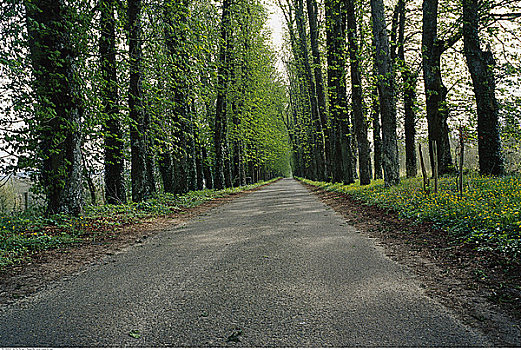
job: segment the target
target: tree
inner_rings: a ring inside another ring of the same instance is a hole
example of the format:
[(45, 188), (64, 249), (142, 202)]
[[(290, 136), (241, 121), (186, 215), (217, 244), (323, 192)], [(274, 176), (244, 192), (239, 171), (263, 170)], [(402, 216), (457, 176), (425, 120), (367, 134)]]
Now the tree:
[(496, 87), (494, 73), (495, 62), (492, 53), (490, 49), (484, 50), (481, 47), (479, 35), (480, 15), (480, 3), (476, 0), (463, 0), (463, 28), (464, 50), (467, 63), (471, 76), (476, 99), (478, 122), (477, 128), (478, 134), (479, 166), (481, 175), (502, 175), (504, 171), (503, 157), (501, 148), (500, 131), (498, 112), (498, 105), (495, 94)]
[(416, 139), (416, 115), (415, 110), (416, 96), (417, 74), (406, 61), (405, 54), (405, 48), (406, 42), (405, 38), (406, 16), (407, 11), (406, 8), (405, 0), (398, 0), (393, 16), (392, 32), (391, 37), (392, 44), (391, 53), (393, 61), (396, 65), (396, 70), (401, 72), (404, 108), (405, 153), (406, 159), (406, 174), (408, 178), (416, 177), (417, 173), (416, 150), (415, 137)]
[[(171, 121), (174, 129), (173, 148), (173, 153), (170, 157), (173, 162), (174, 193), (185, 193), (195, 188), (196, 181), (195, 144), (193, 128), (193, 118), (190, 108), (190, 71), (189, 54), (191, 48), (188, 43), (188, 30), (189, 4), (187, 0), (179, 1), (166, 0), (163, 17), (166, 42), (170, 57), (172, 81), (171, 86), (172, 101), (173, 105), (171, 116)], [(163, 170), (168, 171), (168, 155), (164, 161)], [(163, 177), (167, 177), (166, 173)]]
[(214, 187), (217, 189), (223, 189), (225, 186), (225, 164), (227, 117), (227, 109), (226, 94), (228, 90), (229, 72), (229, 55), (231, 48), (231, 15), (232, 0), (224, 0), (222, 10), (221, 35), (221, 44), (219, 58), (218, 78), (217, 89), (217, 98), (215, 115), (214, 138), (215, 160), (215, 166)]
[(129, 31), (129, 53), (130, 59), (129, 112), (129, 116), (132, 123), (130, 129), (131, 157), (131, 169), (132, 199), (135, 203), (142, 201), (148, 197), (146, 179), (147, 175), (146, 158), (147, 151), (145, 121), (145, 108), (143, 92), (143, 55), (141, 46), (142, 38), (141, 18), (142, 4), (142, 0), (128, 0), (128, 7), (127, 11)]
[(398, 152), (396, 130), (396, 108), (395, 85), (392, 62), (390, 55), (389, 38), (387, 33), (383, 0), (371, 0), (371, 10), (372, 16), (373, 34), (375, 41), (376, 59), (376, 63), (378, 75), (378, 92), (380, 109), (382, 124), (382, 145), (383, 161), (384, 181), (386, 186), (390, 186), (398, 184), (400, 180), (399, 175), (399, 167)]
[(315, 163), (316, 179), (325, 180), (326, 176), (326, 170), (325, 139), (321, 121), (318, 101), (317, 88), (314, 78), (309, 57), (308, 40), (306, 33), (306, 25), (305, 21), (303, 0), (296, 0), (295, 13), (295, 19), (298, 36), (298, 43), (304, 70), (306, 93), (310, 101), (313, 130), (311, 130), (311, 134), (313, 145), (314, 155), (313, 159)]
[(360, 185), (368, 185), (371, 181), (371, 171), (370, 150), (369, 141), (367, 136), (368, 128), (364, 107), (361, 72), (360, 67), (360, 55), (358, 41), (356, 14), (354, 0), (346, 0), (347, 28), (347, 33), (349, 48), (349, 52), (351, 72), (351, 95), (354, 127), (358, 149), (359, 171)]
[(111, 204), (126, 203), (126, 192), (124, 180), (124, 146), (123, 133), (120, 119), (118, 103), (119, 102), (116, 66), (116, 53), (115, 12), (115, 0), (100, 0), (99, 6), (100, 12), (100, 36), (99, 43), (100, 61), (102, 80), (101, 95), (104, 117), (103, 123), (104, 145), (105, 195), (106, 201)]
[(324, 146), (325, 168), (326, 177), (330, 176), (331, 172), (330, 168), (331, 164), (329, 157), (330, 153), (330, 141), (327, 110), (325, 87), (322, 70), (321, 54), (319, 48), (319, 33), (318, 8), (316, 0), (306, 0), (307, 9), (310, 31), (311, 52), (313, 59), (313, 69), (316, 86), (316, 92), (318, 105), (318, 109), (320, 121), (320, 127), (324, 136)]
[(346, 90), (346, 74), (345, 70), (346, 62), (346, 45), (345, 41), (346, 25), (346, 9), (343, 1), (337, 0), (328, 0), (325, 2), (326, 24), (326, 33), (328, 85), (332, 129), (331, 146), (331, 157), (333, 182), (342, 182), (348, 184), (354, 182), (353, 166), (351, 146), (351, 132), (349, 124)]
[(433, 145), (437, 145), (436, 153), (438, 158), (438, 167), (440, 175), (449, 173), (452, 166), (452, 158), (450, 150), (449, 130), (447, 122), (448, 117), (447, 96), (447, 89), (443, 83), (441, 73), (441, 55), (461, 38), (461, 31), (457, 31), (450, 38), (443, 40), (438, 37), (438, 0), (423, 0), (422, 54), (424, 82), (426, 97), (426, 106), (431, 168), (434, 169), (434, 153), (432, 149)]
[(37, 126), (35, 131), (38, 138), (38, 155), (41, 162), (40, 181), (47, 199), (47, 214), (61, 213), (78, 216), (83, 210), (82, 161), (81, 150), (82, 138), (81, 131), (83, 112), (83, 102), (80, 95), (75, 62), (79, 54), (73, 40), (75, 15), (63, 0), (36, 0), (25, 2), (26, 17), (32, 72), (34, 76), (33, 87), (37, 102), (36, 110)]

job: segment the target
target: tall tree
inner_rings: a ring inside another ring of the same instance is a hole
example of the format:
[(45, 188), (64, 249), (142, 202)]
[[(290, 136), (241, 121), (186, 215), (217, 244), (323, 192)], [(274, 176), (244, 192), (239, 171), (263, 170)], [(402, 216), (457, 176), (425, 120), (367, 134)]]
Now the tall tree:
[(184, 193), (195, 187), (196, 180), (195, 145), (193, 137), (193, 117), (191, 112), (190, 91), (190, 72), (188, 34), (189, 2), (185, 0), (180, 1), (166, 0), (163, 17), (165, 24), (164, 29), (167, 47), (170, 55), (172, 81), (171, 90), (173, 105), (171, 119), (174, 129), (173, 148), (174, 192), (179, 193)]
[(215, 165), (214, 180), (214, 188), (222, 190), (225, 186), (225, 158), (227, 135), (226, 136), (227, 122), (227, 109), (226, 94), (228, 89), (229, 71), (229, 57), (231, 49), (231, 14), (232, 0), (224, 0), (222, 8), (221, 35), (221, 44), (219, 58), (217, 93), (214, 133)]
[(453, 36), (445, 40), (438, 38), (438, 0), (423, 0), (422, 54), (424, 82), (426, 94), (426, 106), (431, 168), (434, 169), (434, 161), (432, 148), (434, 143), (437, 145), (438, 169), (440, 175), (449, 173), (452, 165), (452, 158), (450, 150), (449, 130), (447, 122), (448, 117), (447, 98), (447, 89), (443, 83), (441, 72), (441, 55), (461, 38), (461, 31), (456, 32)]
[(399, 165), (397, 141), (396, 128), (396, 108), (395, 85), (392, 62), (390, 54), (389, 38), (386, 27), (384, 4), (382, 0), (371, 0), (371, 6), (373, 33), (375, 42), (376, 58), (376, 64), (378, 72), (378, 91), (382, 124), (382, 144), (384, 181), (386, 186), (396, 185), (400, 182), (399, 173)]
[(306, 0), (307, 9), (310, 31), (311, 52), (313, 59), (313, 68), (316, 87), (316, 91), (321, 128), (324, 135), (324, 146), (325, 168), (326, 177), (329, 177), (331, 173), (330, 167), (331, 165), (329, 157), (330, 151), (330, 141), (328, 120), (325, 87), (322, 70), (322, 65), (321, 54), (319, 48), (319, 30), (318, 11), (317, 0)]
[(374, 157), (374, 180), (383, 178), (382, 167), (382, 151), (381, 128), (381, 123), (378, 96), (378, 92), (377, 87), (378, 86), (374, 85), (371, 95), (371, 118), (373, 122), (373, 135)]
[(38, 146), (38, 155), (41, 160), (40, 180), (47, 198), (47, 213), (60, 213), (76, 215), (81, 214), (83, 205), (82, 166), (81, 146), (82, 142), (81, 130), (83, 114), (83, 105), (79, 90), (79, 86), (75, 62), (79, 54), (74, 44), (73, 37), (75, 23), (73, 12), (64, 0), (37, 0), (33, 1), (24, 1), (33, 77), (33, 87), (37, 101), (36, 111)]
[(346, 89), (346, 47), (345, 43), (346, 25), (346, 9), (343, 1), (337, 0), (325, 0), (326, 24), (327, 62), (328, 82), (331, 120), (332, 127), (331, 148), (331, 158), (333, 182), (343, 182), (347, 184), (354, 182), (354, 177), (352, 163), (351, 140), (351, 133), (349, 123)]
[(495, 86), (496, 88), (494, 73), (495, 62), (491, 49), (483, 50), (481, 46), (479, 34), (480, 18), (480, 3), (476, 0), (463, 0), (463, 26), (464, 50), (467, 63), (471, 76), (476, 99), (478, 123), (477, 127), (478, 135), (479, 167), (481, 175), (502, 175), (504, 171), (503, 157), (501, 148), (500, 131), (498, 112), (498, 105), (495, 94)]
[(308, 40), (306, 29), (306, 23), (304, 15), (304, 7), (303, 0), (296, 0), (295, 15), (296, 24), (299, 40), (299, 49), (301, 54), (302, 62), (304, 69), (304, 74), (306, 81), (307, 94), (310, 101), (312, 122), (314, 130), (310, 130), (313, 143), (315, 168), (317, 180), (325, 180), (326, 176), (326, 166), (325, 143), (324, 133), (320, 117), (320, 113), (317, 95), (317, 89), (313, 74), (309, 57)]
[(119, 99), (116, 66), (116, 43), (115, 20), (115, 0), (100, 0), (99, 6), (100, 12), (100, 35), (99, 46), (102, 81), (101, 95), (104, 117), (104, 157), (105, 197), (108, 204), (126, 203), (126, 192), (124, 180), (124, 143), (118, 103)]
[(368, 185), (371, 181), (371, 172), (370, 149), (368, 137), (368, 127), (365, 115), (362, 86), (362, 80), (360, 66), (360, 55), (358, 42), (357, 25), (357, 19), (354, 0), (346, 0), (347, 28), (351, 74), (351, 93), (353, 121), (358, 149), (359, 176), (361, 185)]
[(142, 41), (142, 29), (141, 22), (142, 0), (128, 0), (128, 6), (127, 11), (129, 31), (129, 50), (130, 62), (129, 66), (130, 74), (129, 97), (129, 116), (132, 123), (130, 129), (131, 157), (131, 170), (132, 200), (135, 202), (143, 201), (148, 196), (147, 191), (146, 176), (147, 178), (146, 159), (147, 148), (146, 141), (145, 118), (145, 108), (143, 92), (143, 64)]
[(407, 13), (405, 0), (398, 0), (393, 16), (392, 32), (391, 36), (392, 46), (391, 52), (393, 60), (396, 65), (396, 70), (401, 72), (404, 108), (405, 153), (406, 163), (406, 174), (408, 178), (416, 177), (417, 173), (416, 146), (416, 117), (415, 108), (416, 98), (417, 72), (413, 71), (410, 66), (406, 61), (405, 54), (405, 48), (406, 42), (405, 38), (406, 16)]

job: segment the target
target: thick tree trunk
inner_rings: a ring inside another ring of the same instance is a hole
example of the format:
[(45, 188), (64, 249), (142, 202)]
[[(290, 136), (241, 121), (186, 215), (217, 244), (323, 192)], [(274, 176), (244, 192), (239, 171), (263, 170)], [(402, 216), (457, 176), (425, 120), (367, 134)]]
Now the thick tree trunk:
[(370, 150), (369, 141), (367, 136), (368, 128), (367, 121), (365, 117), (361, 75), (359, 57), (358, 38), (354, 0), (346, 0), (347, 25), (351, 73), (352, 105), (354, 130), (355, 130), (358, 152), (359, 176), (361, 185), (368, 185), (371, 181), (371, 171)]
[(105, 189), (105, 196), (107, 203), (111, 204), (126, 203), (126, 194), (124, 174), (124, 148), (123, 133), (120, 119), (118, 103), (119, 102), (116, 66), (115, 9), (115, 0), (100, 0), (100, 38), (99, 45), (102, 80), (101, 94), (104, 116), (103, 126), (104, 134), (104, 167)]
[(142, 81), (143, 77), (143, 69), (141, 39), (141, 20), (142, 0), (129, 0), (127, 12), (129, 27), (129, 48), (130, 62), (129, 66), (130, 74), (129, 101), (129, 115), (131, 122), (130, 132), (131, 152), (131, 168), (132, 200), (135, 202), (143, 201), (147, 196), (146, 171), (146, 143), (145, 116)]
[(449, 173), (452, 165), (452, 159), (450, 148), (449, 131), (447, 121), (448, 117), (447, 98), (447, 90), (443, 83), (441, 75), (441, 55), (449, 45), (447, 42), (441, 41), (437, 38), (438, 24), (438, 0), (423, 0), (423, 20), (422, 43), (423, 50), (422, 55), (424, 80), (426, 95), (426, 105), (431, 168), (434, 169), (434, 162), (432, 146), (435, 142), (437, 145), (437, 152), (439, 174), (441, 175)]
[(481, 49), (479, 34), (479, 4), (477, 0), (463, 0), (463, 25), (464, 49), (467, 63), (472, 79), (474, 92), (476, 98), (478, 122), (478, 146), (480, 174), (485, 175), (502, 175), (504, 172), (504, 166), (501, 146), (500, 129), (498, 114), (498, 105), (495, 94), (495, 82), (494, 71), (495, 63), (491, 49), (485, 51)]
[(416, 115), (415, 111), (416, 95), (417, 74), (410, 71), (408, 66), (404, 68), (403, 74), (402, 72), (404, 87), (404, 107), (405, 117), (404, 121), (405, 137), (406, 165), (406, 174), (409, 179), (417, 176), (417, 169), (416, 140)]
[(374, 179), (383, 179), (382, 166), (382, 150), (381, 129), (381, 125), (379, 105), (378, 91), (377, 86), (374, 86), (371, 97), (372, 104), (371, 109), (371, 118), (373, 122), (373, 135), (374, 157)]
[(346, 54), (345, 41), (346, 19), (345, 8), (342, 1), (338, 0), (325, 0), (326, 18), (326, 31), (329, 95), (331, 122), (332, 127), (331, 140), (331, 148), (332, 182), (343, 182), (347, 184), (354, 182), (352, 167), (351, 142), (351, 134), (349, 124), (346, 90)]
[(33, 86), (38, 103), (35, 116), (38, 121), (37, 132), (39, 140), (38, 154), (42, 161), (40, 177), (47, 200), (47, 210), (48, 214), (61, 213), (78, 216), (83, 210), (82, 161), (81, 146), (82, 142), (81, 131), (83, 112), (76, 71), (75, 61), (78, 56), (70, 35), (74, 23), (70, 22), (73, 14), (69, 11), (68, 6), (63, 0), (38, 0), (25, 2), (30, 55), (34, 77)]
[(208, 154), (207, 150), (205, 146), (202, 146), (203, 167), (203, 171), (205, 186), (208, 189), (213, 189), (214, 187), (213, 173), (211, 165), (209, 163), (208, 158)]
[(397, 141), (396, 128), (396, 113), (395, 84), (388, 37), (385, 20), (384, 5), (383, 0), (371, 0), (371, 8), (373, 28), (373, 34), (375, 39), (376, 55), (376, 64), (378, 71), (378, 85), (381, 119), (382, 117), (382, 143), (383, 161), (384, 181), (386, 186), (396, 185), (400, 182), (399, 173), (399, 165)]
[(174, 193), (174, 183), (172, 157), (171, 152), (166, 151), (168, 152), (160, 153), (158, 161), (160, 174), (162, 179), (164, 192), (169, 193)]

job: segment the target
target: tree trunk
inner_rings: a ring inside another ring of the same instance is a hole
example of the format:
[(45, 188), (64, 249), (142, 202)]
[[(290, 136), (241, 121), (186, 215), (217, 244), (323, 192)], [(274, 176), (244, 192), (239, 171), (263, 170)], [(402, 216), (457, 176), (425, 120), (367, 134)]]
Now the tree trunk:
[(295, 17), (299, 39), (299, 49), (301, 53), (302, 61), (304, 69), (304, 74), (306, 81), (307, 94), (310, 101), (312, 123), (314, 131), (313, 136), (314, 141), (313, 146), (314, 162), (317, 168), (312, 171), (317, 174), (315, 179), (322, 180), (326, 179), (325, 164), (326, 160), (325, 151), (325, 145), (324, 134), (321, 123), (317, 97), (316, 87), (310, 62), (307, 41), (306, 29), (303, 4), (303, 0), (296, 0), (297, 2)]
[(61, 213), (78, 216), (83, 210), (82, 161), (81, 146), (82, 142), (81, 127), (83, 116), (82, 101), (76, 72), (75, 61), (78, 55), (70, 36), (74, 25), (71, 21), (73, 14), (63, 0), (37, 0), (25, 2), (30, 56), (34, 78), (33, 86), (38, 102), (36, 109), (37, 133), (39, 140), (38, 154), (42, 161), (40, 177), (47, 201), (47, 214)]
[(417, 74), (410, 71), (409, 67), (405, 66), (402, 74), (404, 86), (404, 109), (405, 115), (404, 124), (405, 134), (406, 168), (406, 174), (409, 179), (417, 176), (417, 169), (416, 140), (416, 115), (415, 111), (416, 95)]
[(365, 116), (363, 96), (359, 57), (358, 38), (354, 0), (346, 0), (347, 27), (347, 32), (349, 47), (349, 52), (351, 72), (352, 105), (354, 129), (358, 148), (358, 153), (359, 175), (361, 185), (368, 185), (371, 181), (371, 173), (370, 150), (369, 142), (367, 137), (368, 127)]
[(118, 101), (119, 102), (117, 77), (116, 68), (116, 48), (115, 17), (114, 13), (115, 9), (115, 0), (100, 0), (100, 35), (99, 48), (101, 60), (100, 62), (102, 79), (101, 96), (103, 108), (104, 116), (103, 128), (104, 132), (104, 163), (105, 197), (107, 203), (111, 204), (126, 203), (126, 194), (124, 174), (124, 148), (123, 133), (119, 113)]
[(205, 146), (202, 146), (203, 167), (203, 171), (204, 177), (205, 187), (208, 189), (213, 189), (214, 187), (214, 183), (212, 171), (212, 168), (209, 161), (208, 160), (208, 154), (207, 150)]
[(345, 70), (346, 62), (345, 40), (346, 20), (345, 8), (342, 1), (338, 0), (325, 0), (326, 18), (326, 31), (328, 74), (328, 79), (330, 110), (332, 130), (331, 137), (331, 148), (332, 182), (354, 183), (352, 168), (351, 143), (350, 138), (351, 136), (348, 117), (348, 112), (346, 90), (346, 74)]
[(441, 75), (441, 55), (449, 45), (447, 42), (438, 40), (437, 35), (438, 27), (437, 23), (438, 11), (438, 0), (423, 0), (423, 20), (422, 43), (423, 50), (422, 55), (424, 80), (426, 95), (426, 106), (428, 126), (428, 132), (431, 168), (434, 169), (434, 162), (432, 146), (435, 142), (437, 145), (437, 155), (440, 175), (449, 173), (452, 165), (452, 158), (450, 150), (449, 131), (447, 121), (448, 117), (447, 98), (447, 90), (443, 83)]
[(498, 105), (495, 94), (495, 80), (494, 73), (495, 61), (492, 53), (489, 48), (487, 51), (481, 49), (479, 34), (480, 8), (477, 0), (463, 0), (463, 24), (464, 50), (468, 67), (472, 78), (473, 86), (477, 105), (478, 127), (477, 125), (478, 137), (479, 167), (481, 175), (503, 175), (504, 171), (504, 166), (501, 146), (500, 129), (498, 114)]
[(194, 125), (193, 130), (193, 137), (195, 149), (196, 174), (196, 182), (197, 190), (202, 190), (204, 187), (204, 164), (205, 159), (204, 159), (202, 150), (203, 146), (200, 139), (198, 129), (196, 125)]
[(143, 76), (142, 48), (141, 47), (142, 36), (141, 20), (142, 0), (128, 0), (128, 7), (127, 11), (129, 27), (129, 48), (130, 62), (129, 66), (130, 74), (129, 101), (129, 117), (131, 121), (130, 133), (131, 151), (131, 171), (132, 193), (132, 200), (135, 202), (143, 201), (147, 196), (146, 173), (146, 144), (145, 115), (142, 84)]
[(228, 88), (229, 56), (231, 41), (231, 5), (232, 0), (224, 0), (223, 4), (221, 28), (221, 45), (219, 57), (216, 109), (214, 135), (215, 158), (214, 185), (215, 189), (223, 189), (225, 186), (225, 169), (226, 127), (227, 121), (226, 108), (226, 95)]
[(380, 107), (380, 111), (382, 119), (382, 141), (383, 161), (384, 181), (386, 186), (396, 185), (400, 182), (399, 173), (399, 165), (397, 141), (396, 128), (396, 113), (395, 84), (388, 37), (385, 20), (384, 5), (383, 0), (371, 0), (371, 8), (373, 28), (373, 34), (375, 39), (376, 55), (376, 64), (378, 71), (378, 86)]
[(148, 197), (154, 196), (157, 193), (155, 179), (155, 150), (154, 152), (155, 144), (155, 136), (151, 133), (152, 129), (151, 124), (150, 114), (148, 110), (145, 110), (145, 130), (147, 130), (145, 135), (146, 151), (146, 158), (145, 162), (146, 166), (146, 192)]
[(161, 153), (158, 160), (159, 168), (163, 184), (163, 188), (164, 192), (169, 193), (174, 193), (174, 183), (172, 157), (171, 152), (167, 151), (168, 152)]
[[(371, 96), (372, 103), (371, 112), (371, 118), (373, 121), (373, 135), (374, 157), (374, 179), (379, 179), (383, 178), (382, 167), (382, 149), (381, 130), (380, 115), (379, 106), (378, 91), (377, 86), (374, 86)], [(376, 71), (374, 74), (376, 75)]]
[(198, 175), (197, 170), (197, 152), (195, 135), (194, 114), (196, 113), (195, 108), (191, 103), (188, 122), (188, 126), (185, 134), (187, 138), (188, 148), (188, 163), (187, 161), (189, 182), (188, 190), (192, 191), (196, 190), (198, 186), (197, 183), (197, 179)]
[(405, 148), (406, 154), (406, 177), (412, 178), (417, 176), (417, 161), (415, 141), (416, 135), (416, 117), (415, 113), (417, 73), (413, 73), (405, 60), (405, 27), (406, 11), (405, 0), (398, 0), (397, 13), (399, 18), (398, 23), (398, 65), (401, 66), (402, 81), (403, 87), (404, 109)]
[(322, 64), (319, 46), (319, 35), (318, 12), (317, 4), (316, 0), (306, 0), (310, 31), (311, 51), (313, 59), (313, 68), (316, 85), (316, 91), (318, 106), (319, 117), (324, 137), (324, 146), (325, 168), (326, 177), (329, 178), (331, 173), (330, 167), (331, 167), (329, 156), (330, 152), (330, 141), (328, 121), (326, 102), (326, 98), (322, 68)]
[(193, 170), (193, 164), (191, 154), (192, 150), (190, 105), (189, 98), (190, 90), (189, 83), (187, 78), (190, 74), (189, 59), (186, 46), (187, 34), (187, 25), (189, 14), (188, 3), (186, 0), (180, 1), (166, 0), (163, 17), (165, 23), (164, 30), (167, 47), (173, 64), (172, 77), (174, 81), (171, 92), (174, 104), (173, 109), (173, 114), (171, 122), (174, 128), (173, 149), (174, 193), (185, 193), (194, 188), (193, 183), (195, 182)]

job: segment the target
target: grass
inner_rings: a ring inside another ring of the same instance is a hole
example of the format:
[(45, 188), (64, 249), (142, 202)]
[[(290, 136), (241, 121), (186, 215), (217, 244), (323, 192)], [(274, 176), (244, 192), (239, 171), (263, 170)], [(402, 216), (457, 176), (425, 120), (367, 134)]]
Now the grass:
[(447, 231), (454, 237), (456, 242), (466, 242), (472, 244), (479, 251), (490, 250), (502, 255), (503, 259), (519, 262), (521, 257), (521, 176), (507, 176), (499, 178), (470, 175), (465, 178), (463, 196), (457, 190), (457, 179), (453, 177), (444, 177), (440, 179), (438, 194), (432, 193), (428, 195), (423, 191), (421, 178), (407, 179), (402, 179), (399, 185), (388, 188), (384, 187), (383, 180), (373, 181), (371, 185), (361, 187), (358, 183), (347, 185), (326, 183), (300, 179), (304, 182), (331, 191), (342, 192), (369, 205), (375, 205), (382, 208), (394, 210), (402, 217), (411, 219), (417, 222), (431, 222), (437, 227)]
[(31, 254), (40, 251), (99, 239), (108, 235), (113, 235), (117, 234), (118, 229), (125, 225), (142, 221), (148, 219), (164, 216), (197, 206), (207, 201), (258, 187), (273, 181), (273, 180), (250, 185), (222, 190), (207, 190), (193, 191), (183, 195), (163, 194), (144, 202), (118, 205), (86, 206), (84, 216), (72, 217), (61, 215), (46, 216), (37, 211), (31, 211), (20, 213), (16, 215), (0, 217), (0, 271), (10, 266), (30, 259)]

